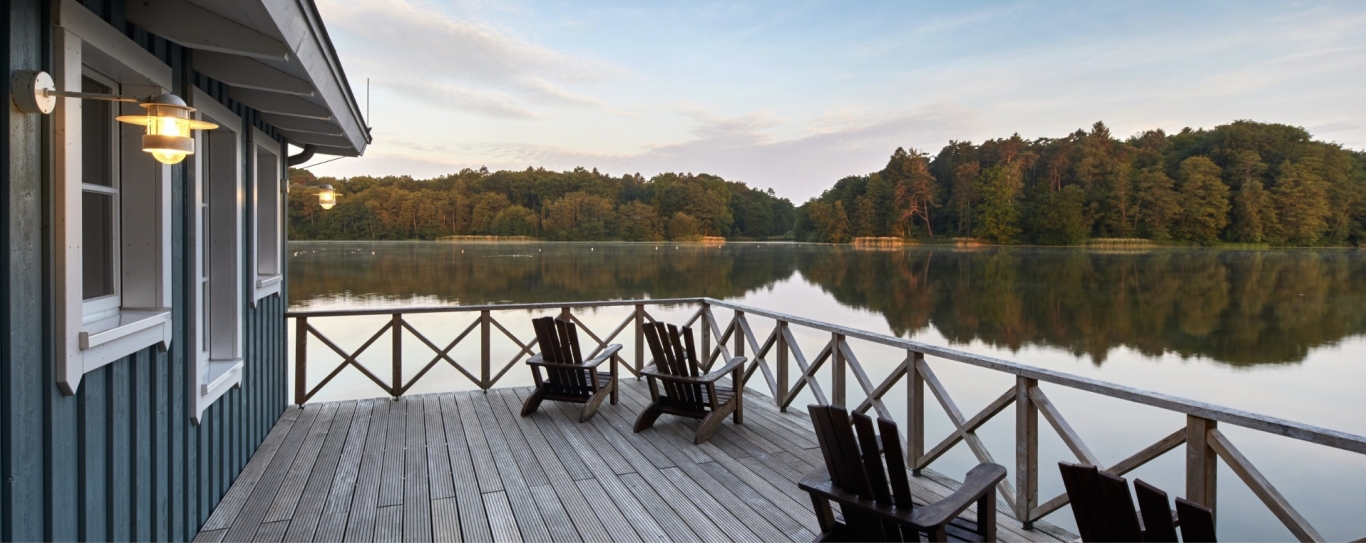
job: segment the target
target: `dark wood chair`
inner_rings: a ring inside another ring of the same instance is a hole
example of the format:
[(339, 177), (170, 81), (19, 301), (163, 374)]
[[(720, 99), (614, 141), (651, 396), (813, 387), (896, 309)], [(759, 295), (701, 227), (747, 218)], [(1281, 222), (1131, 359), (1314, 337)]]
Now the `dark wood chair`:
[(1166, 493), (1140, 480), (1134, 482), (1142, 517), (1141, 524), (1125, 479), (1099, 470), (1094, 466), (1059, 462), (1062, 478), (1083, 542), (1176, 542), (1176, 526), (1181, 526), (1182, 540), (1188, 543), (1214, 541), (1213, 518), (1209, 509), (1180, 498), (1176, 500), (1177, 508), (1175, 515), (1169, 507)]
[(1144, 529), (1144, 542), (1149, 543), (1178, 543), (1175, 514), (1171, 508), (1168, 496), (1165, 492), (1139, 479), (1135, 479), (1134, 488)]
[[(549, 317), (532, 319), (541, 352), (527, 360), (535, 378), (536, 388), (524, 404), (521, 415), (525, 417), (535, 412), (542, 401), (547, 400), (585, 404), (578, 422), (584, 422), (593, 416), (602, 402), (610, 395), (611, 404), (615, 405), (618, 400), (618, 367), (616, 355), (621, 349), (621, 344), (612, 344), (590, 360), (583, 361), (575, 323)], [(596, 368), (605, 362), (610, 362), (610, 372), (598, 372)], [(546, 371), (546, 377), (542, 376), (541, 369)]]
[[(826, 465), (807, 474), (799, 483), (799, 487), (810, 494), (822, 531), (815, 541), (920, 541), (923, 534), (933, 541), (963, 540), (968, 541), (994, 541), (996, 537), (996, 487), (1006, 476), (1006, 469), (998, 464), (982, 463), (969, 471), (959, 489), (935, 504), (915, 505), (911, 493), (900, 435), (894, 422), (879, 417), (877, 423), (881, 436), (874, 435), (872, 418), (860, 413), (849, 414), (843, 407), (811, 405), (809, 409)], [(958, 517), (975, 503), (978, 522)], [(843, 519), (835, 517), (831, 502), (839, 504)]]
[[(644, 334), (654, 359), (652, 365), (641, 371), (648, 379), (652, 402), (642, 411), (634, 425), (634, 432), (640, 432), (651, 427), (661, 414), (667, 413), (702, 420), (693, 438), (695, 444), (705, 442), (718, 429), (727, 415), (733, 415), (734, 424), (743, 423), (743, 366), (747, 359), (743, 357), (733, 357), (723, 368), (704, 374), (698, 360), (691, 328), (684, 327), (681, 332), (676, 326), (656, 322), (644, 325)], [(719, 386), (716, 382), (728, 375), (733, 375), (732, 387)]]
[(1179, 518), (1182, 538), (1185, 543), (1212, 543), (1217, 542), (1213, 512), (1203, 505), (1177, 497), (1175, 501), (1177, 514)]

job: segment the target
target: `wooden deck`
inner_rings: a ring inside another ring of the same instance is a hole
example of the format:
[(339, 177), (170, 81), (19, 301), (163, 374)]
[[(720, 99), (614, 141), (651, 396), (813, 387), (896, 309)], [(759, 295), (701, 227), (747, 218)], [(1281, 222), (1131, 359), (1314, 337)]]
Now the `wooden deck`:
[[(398, 402), (385, 399), (316, 404), (288, 408), (200, 532), (196, 541), (426, 541), (608, 541), (750, 541), (811, 540), (817, 527), (808, 497), (796, 487), (796, 479), (823, 462), (806, 413), (780, 413), (768, 399), (747, 390), (744, 425), (725, 424), (710, 442), (695, 446), (690, 441), (697, 421), (666, 416), (642, 434), (631, 433), (632, 424), (649, 397), (645, 383), (623, 378), (620, 405), (604, 405), (590, 422), (577, 425), (576, 407), (547, 401), (536, 414), (523, 419), (517, 415), (530, 387), (406, 397)], [(1030, 532), (1003, 512), (999, 518), (1001, 541), (1068, 541), (1076, 537), (1043, 522)], [(932, 501), (950, 491), (953, 480), (931, 474), (912, 478), (915, 495)]]

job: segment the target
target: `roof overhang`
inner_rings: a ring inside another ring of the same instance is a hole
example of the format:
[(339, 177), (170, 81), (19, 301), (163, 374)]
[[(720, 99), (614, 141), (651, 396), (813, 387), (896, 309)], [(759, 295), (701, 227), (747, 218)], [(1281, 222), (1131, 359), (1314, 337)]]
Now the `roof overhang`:
[(263, 117), (296, 145), (314, 145), (317, 153), (359, 157), (372, 139), (313, 0), (140, 0), (126, 4), (126, 14), (128, 21), (195, 51), (191, 59), (194, 70), (230, 86), (230, 98), (267, 114)]

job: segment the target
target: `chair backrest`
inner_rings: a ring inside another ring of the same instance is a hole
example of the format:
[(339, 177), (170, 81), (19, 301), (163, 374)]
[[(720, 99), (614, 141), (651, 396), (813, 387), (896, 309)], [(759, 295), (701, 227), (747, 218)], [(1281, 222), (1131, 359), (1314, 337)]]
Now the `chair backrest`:
[(1144, 528), (1144, 542), (1149, 543), (1178, 543), (1177, 534), (1167, 493), (1137, 478), (1134, 482), (1134, 490), (1139, 506)]
[(1131, 494), (1124, 479), (1098, 470), (1095, 466), (1059, 462), (1065, 488), (1083, 541), (1141, 541), (1143, 537)]
[[(583, 363), (575, 323), (551, 317), (533, 318), (533, 324), (541, 350), (543, 361), (564, 364), (579, 364)], [(548, 381), (554, 386), (562, 388), (564, 392), (582, 393), (593, 389), (596, 380), (590, 369), (546, 368)]]
[[(695, 377), (703, 374), (698, 360), (691, 328), (685, 327), (680, 330), (677, 326), (656, 322), (644, 324), (644, 333), (657, 369), (661, 372), (682, 377)], [(699, 409), (706, 403), (702, 385), (696, 384), (688, 384), (665, 381), (663, 385), (665, 395), (673, 401), (693, 406)]]
[[(809, 405), (808, 410), (812, 417), (820, 447), (833, 484), (844, 490), (886, 505), (911, 508), (913, 504), (899, 433), (894, 422), (880, 418), (877, 422), (881, 437), (874, 432), (872, 418), (862, 413), (850, 413), (843, 407)], [(880, 522), (876, 518), (845, 507), (842, 511), (846, 519), (846, 524), (859, 539), (878, 540), (915, 540), (917, 534), (904, 532), (897, 524)]]
[(1205, 506), (1178, 497), (1175, 501), (1183, 541), (1187, 543), (1212, 543), (1216, 541), (1215, 524), (1212, 511)]

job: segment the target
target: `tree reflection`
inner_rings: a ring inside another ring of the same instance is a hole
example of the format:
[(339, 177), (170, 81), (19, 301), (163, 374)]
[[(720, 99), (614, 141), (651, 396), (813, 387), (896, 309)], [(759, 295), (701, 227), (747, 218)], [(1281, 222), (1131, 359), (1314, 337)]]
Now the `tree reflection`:
[(1311, 348), (1331, 344), (1366, 330), (1366, 255), (1354, 251), (1312, 250), (1260, 251), (1165, 250), (1131, 253), (1060, 249), (1006, 248), (960, 249), (924, 247), (889, 251), (868, 251), (830, 245), (730, 244), (720, 247), (681, 244), (575, 244), (295, 243), (291, 247), (289, 290), (295, 304), (342, 295), (402, 303), (417, 297), (433, 297), (444, 303), (532, 302), (704, 296), (733, 299), (791, 277), (795, 272), (842, 304), (883, 314), (892, 332), (905, 338), (930, 326), (956, 345), (976, 340), (1014, 350), (1033, 345), (1061, 348), (1102, 364), (1112, 349), (1127, 347), (1150, 357), (1168, 353), (1206, 357), (1238, 366), (1302, 361)]

